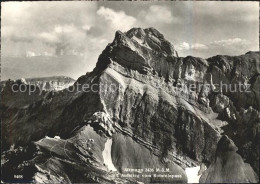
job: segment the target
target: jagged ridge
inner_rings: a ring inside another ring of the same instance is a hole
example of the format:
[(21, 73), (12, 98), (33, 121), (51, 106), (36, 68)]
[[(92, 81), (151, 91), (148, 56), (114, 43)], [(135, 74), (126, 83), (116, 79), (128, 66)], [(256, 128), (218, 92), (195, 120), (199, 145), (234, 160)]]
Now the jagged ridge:
[[(115, 145), (128, 144), (130, 149), (137, 149), (141, 156), (149, 151), (155, 158), (153, 163), (145, 163), (151, 168), (160, 162), (164, 168), (171, 164), (174, 173), (183, 175), (183, 170), (179, 166), (183, 168), (203, 162), (209, 165), (215, 157), (216, 146), (221, 134), (226, 134), (233, 139), (238, 148), (241, 155), (258, 172), (257, 135), (256, 130), (259, 123), (257, 105), (259, 101), (259, 52), (251, 52), (241, 56), (230, 57), (226, 56), (218, 56), (206, 59), (191, 57), (179, 58), (173, 46), (156, 30), (152, 28), (144, 29), (136, 28), (124, 33), (117, 31), (114, 41), (106, 47), (100, 56), (93, 72), (79, 78), (74, 85), (79, 84), (97, 85), (97, 91), (71, 93), (66, 91), (47, 96), (24, 109), (3, 108), (4, 144), (7, 149), (11, 144), (22, 145), (27, 145), (32, 141), (37, 141), (46, 135), (53, 136), (58, 135), (63, 139), (67, 140), (85, 130), (85, 126), (91, 126), (103, 136), (111, 136), (106, 129), (111, 126), (106, 123), (86, 125), (96, 112), (102, 112), (111, 117), (111, 124), (116, 130), (116, 134), (112, 136)], [(234, 84), (242, 81), (251, 83), (251, 92), (247, 94), (235, 93), (216, 93), (212, 91), (220, 81)], [(114, 148), (112, 152), (112, 158), (125, 157), (131, 157), (131, 163), (124, 159), (118, 161), (112, 160), (119, 171), (128, 166), (133, 166), (137, 164), (138, 158), (130, 152), (125, 152), (121, 149)], [(191, 84), (211, 84), (189, 92), (186, 87)], [(118, 90), (112, 91), (104, 88), (105, 84), (116, 84)], [(78, 182), (80, 178), (70, 177), (71, 181)], [(78, 142), (84, 145), (85, 136)], [(187, 182), (184, 176), (180, 182)], [(94, 176), (99, 177), (98, 171)], [(102, 158), (97, 162), (102, 163)], [(17, 114), (14, 118), (11, 114)], [(11, 123), (13, 129), (9, 128)], [(9, 135), (14, 135), (10, 139)], [(253, 154), (251, 150), (256, 150)]]

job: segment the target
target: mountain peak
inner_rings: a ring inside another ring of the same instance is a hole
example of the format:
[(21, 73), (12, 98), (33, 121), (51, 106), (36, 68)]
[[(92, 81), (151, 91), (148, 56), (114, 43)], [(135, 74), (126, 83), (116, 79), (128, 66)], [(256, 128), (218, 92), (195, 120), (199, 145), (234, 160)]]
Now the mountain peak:
[(143, 37), (147, 35), (153, 35), (158, 38), (160, 39), (164, 39), (163, 33), (162, 35), (157, 29), (156, 29), (152, 27), (144, 29), (142, 28), (133, 28), (126, 32), (126, 34), (129, 38), (130, 37), (136, 36), (140, 38), (141, 37)]
[(115, 37), (112, 43), (108, 45), (99, 57), (97, 65), (96, 70), (102, 70), (106, 68), (109, 63), (114, 62), (119, 64), (129, 69), (137, 70), (141, 73), (145, 73), (148, 71), (152, 72), (153, 71), (162, 72), (158, 65), (167, 65), (167, 60), (174, 60), (178, 56), (177, 52), (172, 44), (168, 41), (165, 38), (159, 31), (152, 27), (144, 29), (140, 28), (133, 28), (128, 31), (124, 33), (120, 31), (116, 31)]
[(144, 29), (140, 28), (133, 28), (128, 31), (125, 33), (127, 37), (131, 39), (136, 41), (143, 46), (147, 47), (158, 52), (161, 52), (171, 56), (178, 56), (176, 51), (171, 43), (165, 39), (163, 34), (162, 34), (156, 29), (152, 27)]

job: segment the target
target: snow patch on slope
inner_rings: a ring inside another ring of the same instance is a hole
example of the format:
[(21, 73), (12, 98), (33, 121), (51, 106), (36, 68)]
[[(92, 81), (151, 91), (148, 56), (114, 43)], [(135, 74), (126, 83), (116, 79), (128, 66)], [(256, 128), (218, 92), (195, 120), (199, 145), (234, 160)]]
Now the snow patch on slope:
[(111, 152), (112, 143), (112, 139), (108, 139), (105, 144), (105, 147), (103, 152), (102, 153), (104, 161), (104, 162), (107, 166), (109, 170), (116, 171), (117, 171), (117, 170), (114, 165), (112, 161)]
[(198, 175), (200, 168), (200, 166), (195, 166), (197, 167), (186, 168), (185, 171), (188, 179), (188, 183), (199, 183), (199, 180), (201, 175)]

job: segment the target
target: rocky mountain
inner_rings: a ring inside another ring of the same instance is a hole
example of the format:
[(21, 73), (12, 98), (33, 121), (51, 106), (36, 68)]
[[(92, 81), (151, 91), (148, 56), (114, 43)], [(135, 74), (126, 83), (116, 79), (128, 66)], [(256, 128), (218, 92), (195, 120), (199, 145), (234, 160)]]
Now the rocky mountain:
[[(51, 90), (58, 91), (67, 88), (72, 85), (75, 81), (75, 80), (69, 77), (63, 76), (54, 76), (50, 77), (46, 77), (32, 78), (28, 78), (24, 79), (24, 78), (16, 80), (14, 80), (13, 81), (13, 82), (22, 83), (28, 85), (32, 85), (36, 86), (40, 88), (40, 90), (49, 91), (53, 91)], [(1, 82), (1, 88), (3, 88), (8, 81), (2, 81)], [(9, 80), (8, 82), (11, 82), (12, 80)]]
[(257, 179), (257, 177), (252, 168), (249, 164), (245, 163), (240, 155), (236, 153), (236, 152), (238, 148), (233, 144), (235, 143), (226, 136), (224, 136), (219, 140), (215, 156), (215, 158), (210, 165), (210, 166), (202, 175), (200, 179), (200, 183), (257, 183), (256, 177)]
[(52, 77), (30, 78), (14, 80), (1, 81), (0, 85), (1, 97), (1, 106), (6, 107), (17, 107), (22, 108), (27, 107), (27, 106), (44, 98), (45, 95), (50, 93), (54, 93), (66, 88), (74, 84), (75, 80), (69, 77), (61, 76), (52, 76)]
[[(125, 33), (117, 31), (113, 42), (108, 45), (101, 54), (93, 71), (82, 76), (70, 87), (54, 93), (47, 93), (33, 100), (26, 106), (13, 106), (8, 103), (1, 103), (2, 135), (3, 143), (2, 170), (3, 180), (9, 182), (20, 181), (77, 183), (81, 182), (116, 183), (155, 182), (186, 183), (190, 177), (185, 174), (185, 169), (205, 165), (206, 171), (201, 168), (201, 182), (220, 182), (225, 181), (254, 182), (258, 181), (259, 161), (259, 135), (258, 131), (260, 95), (260, 69), (259, 52), (249, 52), (240, 56), (226, 56), (220, 55), (205, 59), (190, 56), (183, 58), (178, 56), (177, 52), (172, 44), (166, 40), (160, 32), (153, 28), (134, 28)], [(5, 88), (0, 96), (5, 99)], [(229, 150), (229, 141), (234, 148)], [(239, 173), (239, 180), (235, 179)], [(237, 173), (236, 168), (241, 168)], [(222, 173), (228, 171), (226, 175)], [(224, 177), (215, 177), (220, 175)]]
[(26, 83), (30, 85), (34, 85), (38, 86), (41, 90), (50, 91), (55, 90), (53, 91), (58, 91), (67, 88), (72, 85), (75, 81), (75, 80), (69, 77), (63, 76), (54, 76), (52, 77), (33, 78), (30, 78), (26, 79)]

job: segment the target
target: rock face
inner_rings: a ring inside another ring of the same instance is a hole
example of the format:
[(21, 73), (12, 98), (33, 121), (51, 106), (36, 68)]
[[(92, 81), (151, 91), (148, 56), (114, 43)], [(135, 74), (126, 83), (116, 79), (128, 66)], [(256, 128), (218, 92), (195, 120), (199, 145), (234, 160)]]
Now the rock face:
[(232, 140), (230, 140), (227, 136), (224, 136), (219, 140), (218, 144), (214, 161), (210, 164), (209, 168), (204, 172), (200, 179), (200, 183), (257, 183), (257, 176), (250, 165), (245, 163), (240, 155), (236, 153), (237, 149), (238, 149), (235, 145)]
[[(214, 168), (217, 149), (217, 144), (222, 134), (227, 135), (239, 149), (234, 155), (241, 158), (238, 154), (258, 173), (259, 167), (258, 133), (260, 96), (259, 91), (259, 52), (250, 52), (241, 56), (217, 56), (207, 59), (198, 58), (190, 56), (183, 58), (179, 57), (173, 46), (154, 28), (143, 29), (139, 28), (134, 28), (125, 33), (116, 32), (114, 41), (108, 45), (99, 57), (96, 67), (93, 71), (81, 77), (70, 87), (55, 93), (46, 93), (31, 103), (27, 107), (13, 106), (8, 103), (1, 104), (1, 111), (3, 130), (3, 146), (6, 155), (13, 155), (12, 160), (17, 158), (9, 148), (14, 144), (16, 149), (21, 145), (25, 150), (34, 146), (31, 156), (25, 160), (16, 161), (20, 164), (26, 161), (31, 164), (31, 173), (26, 179), (43, 182), (90, 182), (111, 183), (115, 180), (122, 182), (154, 182), (187, 183), (187, 178), (183, 169), (190, 167), (194, 167), (202, 163)], [(104, 164), (102, 153), (107, 138), (112, 138), (111, 157), (117, 172), (110, 172)], [(242, 91), (218, 90), (221, 82), (229, 85), (242, 84), (244, 91), (250, 83), (248, 92)], [(10, 159), (5, 162), (4, 167), (14, 172), (16, 166)], [(245, 163), (240, 160), (237, 164), (244, 168)], [(151, 175), (151, 177), (136, 177), (141, 174)], [(147, 172), (139, 170), (143, 168), (151, 168)], [(15, 180), (10, 176), (5, 181)], [(60, 139), (50, 138), (58, 135)], [(158, 167), (158, 171), (152, 171)], [(75, 173), (70, 172), (75, 169)]]

